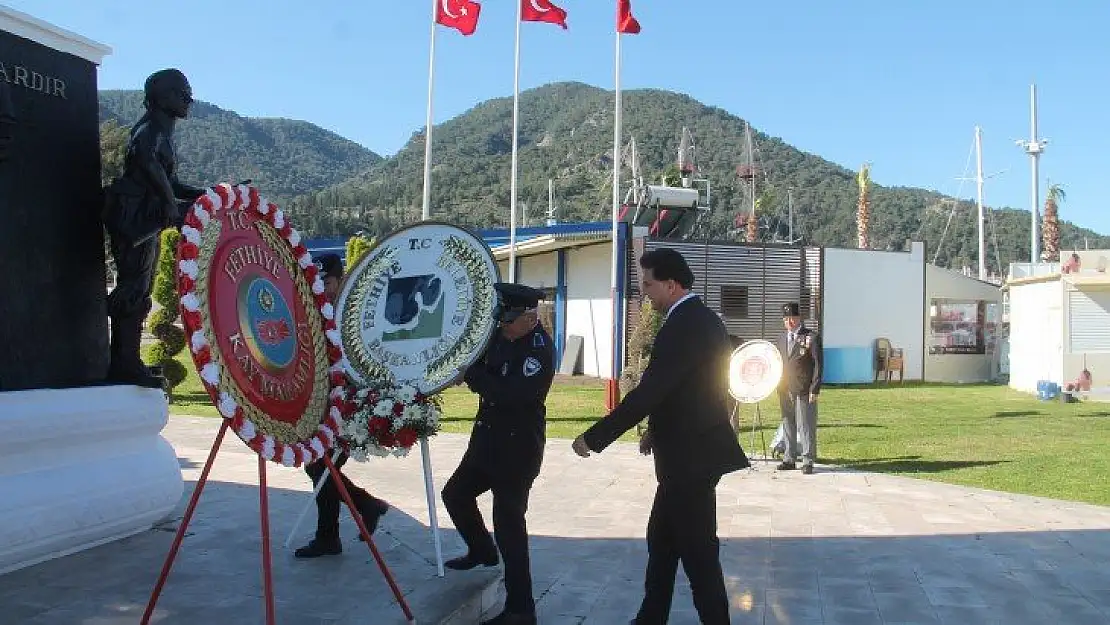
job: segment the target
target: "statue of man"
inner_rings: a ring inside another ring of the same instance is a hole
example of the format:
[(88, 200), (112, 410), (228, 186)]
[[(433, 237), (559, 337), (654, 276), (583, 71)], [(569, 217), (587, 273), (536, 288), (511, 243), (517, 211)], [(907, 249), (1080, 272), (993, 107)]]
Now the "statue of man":
[(6, 82), (0, 80), (0, 164), (9, 158), (11, 145), (13, 141), (13, 133), (16, 120), (14, 112), (14, 107), (10, 95), (10, 88)]
[(145, 83), (144, 105), (146, 112), (131, 129), (122, 175), (105, 190), (104, 222), (111, 240), (111, 249), (117, 270), (117, 285), (108, 298), (108, 313), (112, 321), (111, 358), (108, 381), (117, 384), (132, 384), (153, 388), (162, 388), (162, 379), (152, 374), (141, 361), (140, 350), (143, 323), (151, 309), (153, 280), (159, 252), (160, 232), (169, 227), (181, 228), (185, 211), (205, 190), (179, 183), (176, 174), (176, 162), (172, 139), (176, 120), (186, 118), (193, 100), (191, 87), (185, 75), (177, 69), (164, 69), (149, 76)]

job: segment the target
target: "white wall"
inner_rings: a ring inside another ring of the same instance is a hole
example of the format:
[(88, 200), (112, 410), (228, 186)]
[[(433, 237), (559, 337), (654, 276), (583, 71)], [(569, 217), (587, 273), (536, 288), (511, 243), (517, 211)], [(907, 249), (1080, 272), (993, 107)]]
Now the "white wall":
[(607, 243), (567, 250), (567, 308), (566, 331), (568, 342), (571, 335), (583, 336), (582, 370), (585, 375), (606, 378), (611, 377), (613, 322), (610, 295), (611, 246)]
[(509, 264), (507, 260), (501, 260), (503, 261), (498, 261), (498, 265), (500, 273), (500, 279), (504, 282), (508, 282), (510, 277)]
[(1037, 380), (1051, 380), (1059, 383), (1063, 381), (1064, 316), (1063, 305), (1063, 286), (1057, 278), (1046, 281), (1024, 284), (1014, 284), (1010, 286), (1009, 309), (1010, 314), (1009, 353), (1010, 387), (1027, 392), (1036, 392)]
[(844, 358), (852, 358), (857, 371), (864, 364), (860, 361), (865, 351), (871, 349), (876, 338), (883, 337), (889, 339), (894, 347), (903, 349), (906, 380), (922, 378), (924, 314), (924, 249), (922, 243), (914, 243), (910, 253), (826, 248), (824, 252), (824, 325), (822, 329), (827, 361), (838, 361), (837, 350), (841, 351)]
[[(984, 354), (925, 354), (925, 380), (933, 382), (972, 383), (996, 380), (1000, 361), (1001, 333), (999, 333), (995, 349)], [(932, 302), (936, 299), (983, 301), (996, 304), (995, 319), (1000, 322), (1002, 293), (997, 286), (956, 272), (929, 264), (926, 268), (926, 297), (924, 303), (926, 324), (930, 323)], [(926, 327), (926, 346), (929, 332)]]
[(520, 274), (517, 281), (536, 288), (556, 288), (558, 276), (557, 274), (558, 262), (557, 252), (550, 252), (521, 258)]

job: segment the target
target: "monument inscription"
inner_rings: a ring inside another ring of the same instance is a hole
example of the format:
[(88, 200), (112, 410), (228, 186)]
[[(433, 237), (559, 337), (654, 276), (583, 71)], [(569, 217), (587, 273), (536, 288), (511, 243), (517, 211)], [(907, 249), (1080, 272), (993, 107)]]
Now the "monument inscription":
[(108, 365), (105, 264), (101, 218), (99, 123), (96, 65), (90, 60), (54, 49), (0, 29), (0, 110), (0, 132), (0, 345), (4, 345), (5, 357), (0, 360), (0, 391), (74, 387), (100, 383), (104, 379)]

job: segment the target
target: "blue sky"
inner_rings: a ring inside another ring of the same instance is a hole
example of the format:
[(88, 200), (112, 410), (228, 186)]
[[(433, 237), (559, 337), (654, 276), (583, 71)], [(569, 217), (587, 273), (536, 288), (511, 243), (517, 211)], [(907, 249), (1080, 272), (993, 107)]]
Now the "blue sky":
[[(1030, 162), (1013, 140), (1029, 136), (1028, 84), (1038, 84), (1041, 134), (1051, 142), (1041, 162), (1042, 196), (1046, 178), (1064, 185), (1067, 195), (1062, 218), (1110, 234), (1110, 213), (1105, 191), (1098, 188), (1110, 168), (1106, 155), (1110, 140), (1110, 36), (1110, 4), (1099, 0), (993, 0), (744, 2), (729, 0), (632, 0), (644, 32), (624, 39), (623, 86), (673, 89), (746, 118), (760, 130), (852, 169), (869, 160), (875, 181), (884, 185), (922, 186), (955, 195), (972, 145), (974, 125), (983, 126), (985, 173), (1004, 172), (986, 183), (988, 205), (1029, 208)], [(386, 155), (396, 152), (425, 121), (430, 3), (426, 0), (322, 0), (312, 3), (290, 0), (144, 0), (5, 0), (8, 5), (113, 47), (100, 72), (101, 88), (140, 88), (147, 74), (166, 66), (178, 66), (190, 77), (197, 97), (244, 115), (286, 117), (311, 121)], [(478, 32), (470, 39), (441, 28), (437, 40), (436, 123), (457, 115), (485, 99), (512, 94), (514, 0), (485, 0)], [(614, 0), (554, 0), (569, 11), (569, 31), (548, 24), (523, 25), (521, 88), (570, 79), (612, 89)], [(974, 198), (974, 183), (964, 183), (961, 197)]]

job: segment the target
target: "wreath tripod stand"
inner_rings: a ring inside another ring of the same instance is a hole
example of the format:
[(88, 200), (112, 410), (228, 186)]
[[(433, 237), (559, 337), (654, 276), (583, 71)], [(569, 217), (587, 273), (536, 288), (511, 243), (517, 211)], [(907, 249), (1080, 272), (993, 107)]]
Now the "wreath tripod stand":
[[(767, 460), (770, 456), (763, 429), (762, 416), (761, 409), (758, 403), (754, 403), (753, 420), (749, 437), (750, 444), (748, 449), (755, 449), (755, 438), (758, 429), (763, 455), (763, 459)], [(738, 401), (734, 401), (730, 420), (738, 437), (742, 436), (742, 432), (740, 422), (740, 408), (743, 402)], [(750, 468), (755, 469), (754, 465)]]
[[(158, 600), (180, 548), (183, 538), (194, 513), (215, 459), (230, 422), (225, 418), (222, 422), (176, 534), (141, 620), (142, 625), (149, 623)], [(262, 550), (262, 569), (266, 618), (267, 625), (275, 625), (275, 605), (273, 589), (268, 500), (266, 472), (267, 460), (258, 454), (260, 511)], [(363, 538), (409, 623), (416, 623), (413, 614), (378, 550), (346, 487), (329, 455), (325, 453), (322, 458), (343, 500), (349, 508)]]

